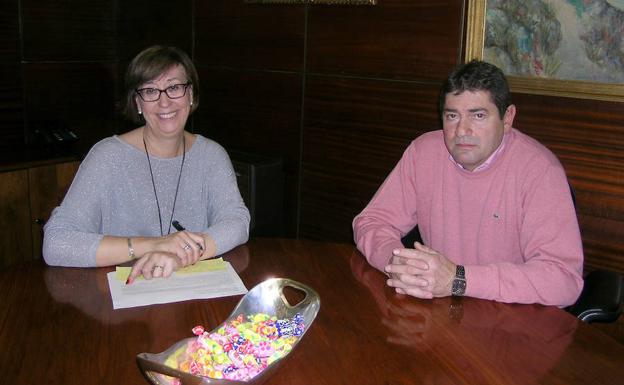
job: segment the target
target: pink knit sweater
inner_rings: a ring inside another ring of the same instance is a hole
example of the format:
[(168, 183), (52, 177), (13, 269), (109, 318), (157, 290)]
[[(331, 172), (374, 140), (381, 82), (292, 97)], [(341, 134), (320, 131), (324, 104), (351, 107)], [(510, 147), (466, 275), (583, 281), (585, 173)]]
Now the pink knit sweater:
[(353, 221), (354, 235), (358, 248), (367, 258), (370, 264), (382, 271), (389, 260), (393, 249), (403, 247), (399, 240), (417, 224), (424, 242), (454, 262), (465, 266), (467, 286), (465, 295), (504, 302), (533, 303), (562, 306), (570, 305), (576, 300), (582, 288), (583, 251), (576, 215), (565, 173), (558, 159), (546, 147), (514, 128), (508, 135), (505, 146), (491, 165), (484, 170), (473, 172), (461, 169), (450, 159), (440, 131), (426, 133), (412, 142), (401, 159), (364, 210)]

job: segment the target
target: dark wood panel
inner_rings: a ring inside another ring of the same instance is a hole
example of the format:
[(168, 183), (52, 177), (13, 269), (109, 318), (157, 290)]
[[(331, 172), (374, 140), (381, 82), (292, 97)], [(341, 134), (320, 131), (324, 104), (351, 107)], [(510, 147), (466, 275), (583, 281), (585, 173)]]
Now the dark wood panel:
[(2, 6), (0, 10), (0, 58), (15, 63), (19, 62), (20, 56), (19, 25), (19, 17), (18, 1), (2, 1)]
[(579, 222), (581, 229), (585, 255), (585, 269), (589, 271), (599, 268), (603, 268), (617, 271), (624, 272), (624, 242), (621, 237), (624, 232), (624, 224), (621, 219), (613, 220), (583, 214), (579, 214)]
[(50, 216), (53, 209), (61, 203), (69, 187), (80, 164), (77, 160), (76, 161), (38, 167), (30, 169), (28, 174), (29, 184), (30, 209), (32, 232), (32, 254), (34, 258), (41, 258), (43, 234), (43, 226)]
[(586, 256), (586, 267), (591, 270), (600, 267), (609, 268), (624, 272), (624, 200), (624, 115), (621, 103), (550, 97), (522, 94), (513, 94), (518, 110), (515, 126), (543, 143), (557, 155), (566, 169), (570, 182), (574, 189)]
[(23, 121), (23, 112), (22, 89), (20, 62), (21, 58), (19, 28), (19, 13), (17, 1), (4, 1), (0, 10), (0, 152), (2, 159), (9, 159), (5, 155), (12, 149), (24, 144), (23, 137), (24, 126)]
[(28, 177), (27, 170), (21, 170), (10, 172), (0, 173), (0, 215), (0, 269), (7, 266), (27, 260), (32, 258), (31, 245), (30, 220), (30, 215), (28, 197)]
[(20, 147), (24, 145), (24, 126), (21, 70), (19, 64), (3, 61), (0, 65), (0, 148), (0, 160), (9, 160), (5, 153), (13, 151), (16, 147)]
[(22, 33), (24, 56), (25, 61), (90, 60), (112, 60), (116, 59), (114, 12), (114, 0), (73, 1), (69, 0), (21, 0)]
[[(79, 136), (79, 140), (72, 150), (82, 153), (92, 146), (96, 141), (115, 132), (115, 102), (116, 65), (111, 63), (34, 63), (24, 65), (26, 112), (29, 138), (31, 142), (35, 141), (34, 132), (36, 128), (44, 128), (49, 125), (54, 125), (69, 128)], [(50, 151), (55, 151), (53, 147), (45, 147)]]
[(309, 238), (351, 241), (351, 222), (354, 216), (361, 211), (396, 163), (411, 140), (422, 133), (437, 128), (438, 124), (436, 100), (438, 91), (438, 86), (401, 82), (333, 78), (325, 77), (310, 77), (307, 82), (302, 169), (300, 231), (301, 236)]
[(442, 80), (450, 70), (459, 62), (462, 46), (462, 17), (463, 1), (450, 0), (438, 1), (420, 1), (389, 0), (380, 2), (375, 6), (348, 7), (344, 6), (313, 6), (309, 8), (307, 45), (308, 71), (315, 72), (348, 74), (392, 78)]
[(135, 0), (131, 1), (118, 1), (117, 38), (118, 58), (122, 61), (128, 62), (139, 52), (149, 46), (158, 44), (176, 46), (184, 50), (191, 56), (192, 50), (193, 21), (192, 10), (192, 0), (181, 0), (173, 2), (165, 0)]
[(215, 140), (227, 149), (283, 158), (285, 171), (285, 195), (286, 199), (284, 207), (286, 214), (285, 220), (287, 235), (292, 236), (296, 235), (297, 208), (297, 197), (299, 174), (300, 119), (302, 86), (301, 76), (297, 74), (219, 70), (200, 68), (201, 97), (200, 106), (192, 123), (195, 131)]
[(51, 158), (47, 158), (21, 159), (17, 159), (11, 162), (0, 162), (0, 172), (14, 171), (43, 166), (55, 164), (59, 163), (70, 162), (76, 160), (76, 159), (72, 157), (67, 157)]
[(270, 5), (246, 4), (242, 1), (223, 0), (195, 1), (195, 58), (202, 65), (224, 66), (228, 67), (301, 71), (303, 67), (305, 16), (305, 5)]

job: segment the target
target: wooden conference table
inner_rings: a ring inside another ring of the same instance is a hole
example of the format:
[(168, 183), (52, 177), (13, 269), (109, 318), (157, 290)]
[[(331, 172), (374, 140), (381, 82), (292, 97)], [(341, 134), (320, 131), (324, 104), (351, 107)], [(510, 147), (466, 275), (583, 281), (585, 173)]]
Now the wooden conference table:
[[(321, 310), (306, 336), (265, 384), (622, 384), (624, 380), (624, 346), (606, 335), (558, 308), (535, 305), (512, 305), (468, 298), (425, 301), (394, 294), (385, 284), (385, 276), (372, 268), (352, 245), (277, 239), (255, 239), (223, 256), (235, 267), (248, 289), (270, 277), (292, 278), (314, 288), (321, 297)], [(84, 269), (47, 267), (39, 261), (0, 272), (0, 382), (4, 384), (147, 384), (136, 365), (135, 356), (141, 352), (159, 353), (178, 341), (191, 336), (191, 328), (200, 323), (211, 330), (228, 317), (242, 296), (113, 310), (106, 275), (112, 268)]]

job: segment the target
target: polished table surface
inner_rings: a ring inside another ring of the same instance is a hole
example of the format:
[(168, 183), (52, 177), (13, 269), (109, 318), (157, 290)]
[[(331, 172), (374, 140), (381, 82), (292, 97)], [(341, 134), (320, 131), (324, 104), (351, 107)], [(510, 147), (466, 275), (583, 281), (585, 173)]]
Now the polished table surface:
[[(265, 384), (624, 384), (624, 346), (591, 326), (583, 323), (561, 309), (536, 305), (512, 305), (468, 298), (445, 298), (428, 301), (397, 295), (385, 285), (385, 275), (371, 268), (353, 245), (279, 239), (255, 239), (223, 256), (235, 267), (248, 289), (270, 277), (282, 277), (297, 280), (315, 289), (321, 298), (320, 313), (302, 340)], [(140, 352), (159, 353), (179, 340), (192, 336), (190, 328), (200, 324), (211, 330), (229, 316), (241, 296), (113, 310), (105, 274), (114, 268), (87, 269), (46, 267), (40, 262), (18, 266), (0, 273), (0, 384), (147, 384), (137, 367), (135, 357)]]

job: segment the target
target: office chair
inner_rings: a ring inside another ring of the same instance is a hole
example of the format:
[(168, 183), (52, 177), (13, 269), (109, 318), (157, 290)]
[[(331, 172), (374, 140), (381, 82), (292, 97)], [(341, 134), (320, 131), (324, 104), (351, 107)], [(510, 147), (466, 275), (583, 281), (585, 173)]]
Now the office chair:
[(581, 320), (588, 323), (597, 322), (607, 323), (616, 321), (622, 312), (624, 301), (624, 275), (613, 271), (599, 269), (591, 272), (585, 278), (585, 284), (581, 294), (575, 304), (567, 308), (567, 310)]
[[(588, 323), (597, 322), (604, 323), (615, 322), (619, 317), (624, 306), (624, 276), (616, 272), (603, 269), (599, 269), (591, 272), (584, 278), (584, 287), (576, 303), (566, 309), (567, 310), (581, 320)], [(570, 183), (570, 190), (574, 206), (576, 207), (576, 196), (573, 188)]]

